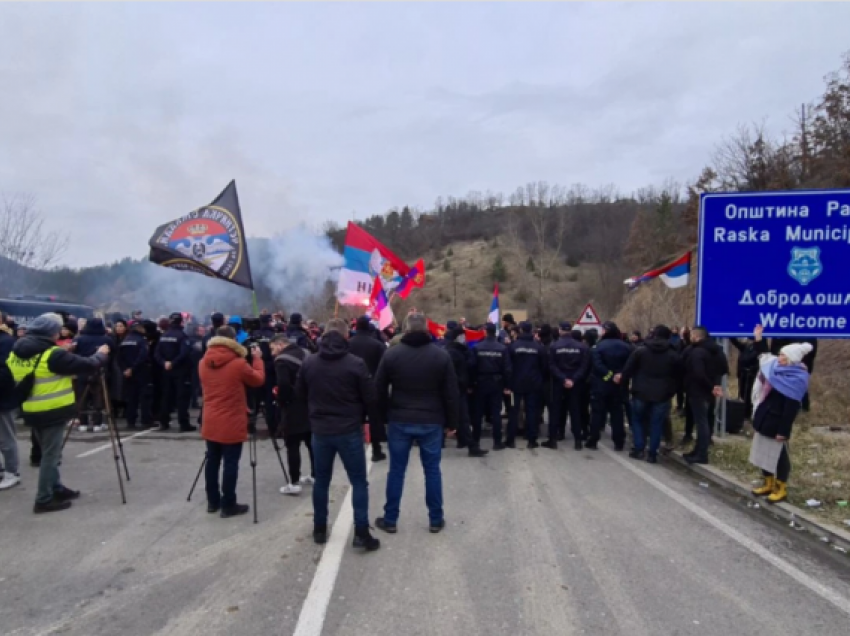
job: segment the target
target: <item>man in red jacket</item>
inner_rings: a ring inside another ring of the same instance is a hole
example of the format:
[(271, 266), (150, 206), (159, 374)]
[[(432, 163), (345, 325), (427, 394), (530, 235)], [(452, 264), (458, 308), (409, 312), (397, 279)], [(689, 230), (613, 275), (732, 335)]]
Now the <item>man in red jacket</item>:
[[(221, 327), (208, 343), (207, 351), (200, 363), (199, 374), (204, 400), (204, 408), (201, 434), (207, 445), (207, 458), (205, 471), (208, 512), (212, 514), (220, 511), (220, 517), (225, 518), (245, 514), (250, 506), (236, 502), (236, 486), (243, 443), (247, 440), (248, 426), (248, 408), (246, 387), (258, 388), (264, 385), (265, 374), (261, 351), (257, 345), (252, 346), (250, 365), (246, 359), (248, 351), (236, 341), (236, 333), (231, 327)], [(219, 471), (223, 461), (221, 492), (219, 488)]]

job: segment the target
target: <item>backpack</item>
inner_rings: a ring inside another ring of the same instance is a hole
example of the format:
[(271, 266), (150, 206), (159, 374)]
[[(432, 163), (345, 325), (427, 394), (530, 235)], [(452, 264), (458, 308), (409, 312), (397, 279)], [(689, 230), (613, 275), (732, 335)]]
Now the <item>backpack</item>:
[(17, 407), (21, 407), (25, 401), (29, 398), (35, 384), (36, 374), (37, 369), (45, 352), (43, 352), (37, 356), (35, 364), (32, 369), (21, 381), (16, 383), (12, 391), (12, 398)]

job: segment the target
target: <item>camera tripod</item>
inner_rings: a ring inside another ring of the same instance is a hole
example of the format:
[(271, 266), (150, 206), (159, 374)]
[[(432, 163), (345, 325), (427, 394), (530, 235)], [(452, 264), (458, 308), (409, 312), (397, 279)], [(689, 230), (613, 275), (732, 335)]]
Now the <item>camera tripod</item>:
[[(106, 423), (115, 462), (121, 496), (122, 504), (126, 504), (126, 498), (121, 468), (122, 463), (127, 482), (131, 481), (124, 452), (122, 440), (113, 416), (104, 372), (102, 369), (97, 372), (103, 393), (103, 399), (106, 412)], [(77, 420), (81, 421), (82, 407), (95, 381), (92, 377), (87, 383), (80, 398), (77, 402)], [(62, 445), (63, 450), (75, 426), (70, 425), (66, 433)]]
[[(252, 470), (252, 480), (253, 506), (254, 524), (258, 523), (257, 502), (256, 469), (258, 464), (257, 459), (257, 446), (256, 415), (252, 413), (249, 417), (248, 426), (249, 438), (248, 442), (249, 450), (249, 459)], [(270, 437), (282, 471), (287, 484), (289, 483), (289, 477), (286, 468), (282, 459), (281, 450), (275, 435), (276, 431), (276, 426), (274, 429), (270, 428)], [(187, 497), (187, 502), (190, 502), (198, 482), (203, 472), (208, 459), (208, 453), (205, 451), (204, 456), (191, 488)]]

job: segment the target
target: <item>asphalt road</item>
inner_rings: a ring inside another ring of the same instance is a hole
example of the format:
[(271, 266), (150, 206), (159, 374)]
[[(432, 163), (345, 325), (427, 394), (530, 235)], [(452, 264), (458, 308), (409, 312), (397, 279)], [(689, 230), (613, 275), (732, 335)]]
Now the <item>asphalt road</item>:
[[(417, 451), (412, 454), (398, 535), (376, 532), (383, 544), (379, 552), (364, 555), (351, 548), (350, 528), (338, 526), (325, 549), (311, 543), (312, 509), (308, 490), (299, 498), (281, 497), (282, 475), (269, 441), (260, 442), (258, 471), (259, 525), (249, 516), (225, 520), (206, 514), (202, 483), (190, 504), (185, 499), (203, 456), (202, 442), (148, 433), (125, 443), (132, 480), (127, 486), (128, 505), (121, 505), (112, 454), (94, 441), (70, 441), (62, 468), (65, 483), (84, 492), (70, 511), (36, 517), (31, 512), (38, 469), (23, 467), (23, 485), (0, 494), (0, 632), (7, 636), (29, 634), (108, 635), (373, 635), (463, 634), (468, 635), (791, 635), (846, 636), (850, 622), (850, 569), (847, 558), (783, 526), (712, 487), (705, 488), (687, 474), (668, 466), (640, 464), (610, 450), (577, 453), (565, 445), (562, 450), (508, 450), (479, 461), (450, 448), (442, 460), (447, 529), (440, 535), (429, 534)], [(381, 515), (387, 467), (386, 461), (371, 467), (371, 518)], [(332, 489), (332, 519), (336, 516), (350, 489), (341, 470)], [(251, 473), (245, 449), (238, 490), (241, 501), (251, 503)]]

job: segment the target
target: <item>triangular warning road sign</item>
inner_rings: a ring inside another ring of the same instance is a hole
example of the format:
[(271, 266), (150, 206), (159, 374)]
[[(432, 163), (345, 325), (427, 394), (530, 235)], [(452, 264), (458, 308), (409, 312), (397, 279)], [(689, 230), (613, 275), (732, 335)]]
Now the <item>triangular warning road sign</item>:
[(589, 303), (584, 309), (579, 319), (576, 323), (577, 326), (599, 326), (602, 324), (596, 311)]

